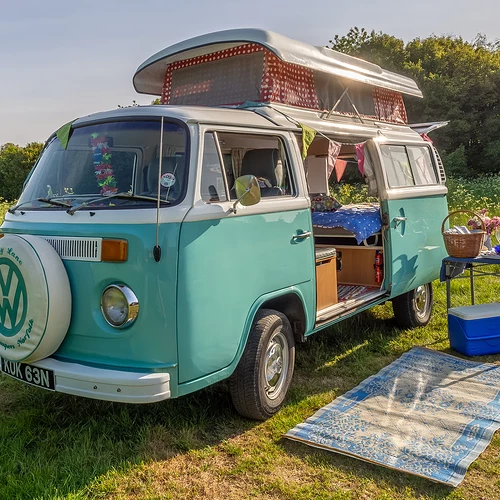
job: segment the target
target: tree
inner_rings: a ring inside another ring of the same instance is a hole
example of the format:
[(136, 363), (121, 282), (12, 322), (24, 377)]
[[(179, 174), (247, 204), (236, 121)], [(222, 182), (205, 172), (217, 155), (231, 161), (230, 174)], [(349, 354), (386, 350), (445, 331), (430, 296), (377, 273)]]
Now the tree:
[(9, 143), (0, 146), (0, 197), (9, 200), (14, 200), (18, 198), (21, 192), (23, 183), (40, 154), (43, 147), (43, 143), (34, 142), (28, 144), (24, 147)]
[(351, 28), (344, 37), (335, 36), (330, 42), (333, 49), (342, 51), (380, 65), (385, 68), (408, 76), (416, 80), (424, 95), (424, 100), (406, 99), (409, 122), (420, 122), (450, 120), (450, 125), (433, 133), (433, 138), (441, 151), (449, 173), (474, 174), (500, 171), (500, 41), (490, 42), (482, 35), (478, 35), (473, 42), (464, 41), (461, 37), (443, 36), (432, 36), (423, 39), (417, 38), (407, 43), (393, 36), (373, 31), (369, 33), (363, 28)]

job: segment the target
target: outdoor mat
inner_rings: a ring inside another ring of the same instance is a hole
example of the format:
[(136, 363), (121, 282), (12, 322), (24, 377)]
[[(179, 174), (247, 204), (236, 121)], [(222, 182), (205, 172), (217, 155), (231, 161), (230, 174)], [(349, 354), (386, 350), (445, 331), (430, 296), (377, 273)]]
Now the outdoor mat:
[(311, 417), (288, 432), (284, 437), (306, 443), (311, 446), (337, 452), (372, 463), (424, 477), (448, 485), (457, 486), (463, 479), (468, 467), (488, 445), (496, 429), (500, 428), (500, 366), (469, 361), (428, 349), (418, 347), (411, 350), (373, 376), (320, 410)]

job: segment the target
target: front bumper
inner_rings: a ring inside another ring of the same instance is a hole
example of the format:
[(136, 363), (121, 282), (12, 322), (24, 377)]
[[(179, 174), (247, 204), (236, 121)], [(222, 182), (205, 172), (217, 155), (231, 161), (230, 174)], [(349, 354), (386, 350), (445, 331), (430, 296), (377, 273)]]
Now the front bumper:
[(170, 384), (170, 374), (166, 373), (148, 372), (150, 373), (131, 372), (91, 367), (75, 363), (58, 361), (50, 357), (30, 364), (35, 366), (53, 371), (55, 378), (55, 391), (85, 397), (109, 401), (128, 403), (148, 403), (160, 401), (171, 397)]

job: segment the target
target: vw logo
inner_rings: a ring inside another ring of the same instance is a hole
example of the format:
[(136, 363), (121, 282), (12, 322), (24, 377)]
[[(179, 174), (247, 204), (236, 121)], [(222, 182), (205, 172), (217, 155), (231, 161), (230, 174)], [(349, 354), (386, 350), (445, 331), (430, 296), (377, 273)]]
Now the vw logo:
[(22, 328), (25, 322), (28, 307), (27, 292), (25, 282), (20, 270), (16, 264), (7, 258), (0, 258), (0, 334), (9, 337), (15, 336)]

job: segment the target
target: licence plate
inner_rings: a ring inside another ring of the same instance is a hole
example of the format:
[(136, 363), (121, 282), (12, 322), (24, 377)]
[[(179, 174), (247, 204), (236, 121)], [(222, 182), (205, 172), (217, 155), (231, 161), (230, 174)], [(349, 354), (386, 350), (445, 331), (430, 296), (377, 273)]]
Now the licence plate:
[(9, 361), (2, 358), (0, 358), (0, 371), (5, 374), (14, 378), (32, 385), (44, 388), (50, 390), (55, 390), (55, 382), (54, 371), (23, 363)]

